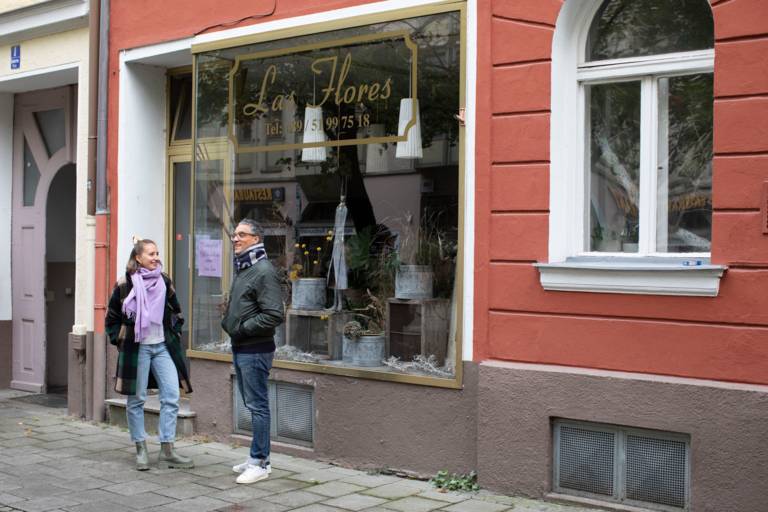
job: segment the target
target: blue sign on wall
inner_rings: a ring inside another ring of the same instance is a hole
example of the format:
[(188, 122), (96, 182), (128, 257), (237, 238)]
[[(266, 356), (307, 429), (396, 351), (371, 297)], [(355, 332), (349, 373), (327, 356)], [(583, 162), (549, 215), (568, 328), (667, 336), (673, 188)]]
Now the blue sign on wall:
[(20, 68), (21, 56), (20, 45), (15, 45), (11, 47), (11, 68), (12, 70)]

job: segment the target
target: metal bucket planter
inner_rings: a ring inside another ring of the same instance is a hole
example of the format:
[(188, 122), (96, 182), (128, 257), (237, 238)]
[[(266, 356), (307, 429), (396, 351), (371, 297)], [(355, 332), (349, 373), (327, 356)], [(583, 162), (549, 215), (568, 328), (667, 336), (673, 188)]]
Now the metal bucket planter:
[(326, 278), (301, 278), (294, 281), (292, 287), (292, 291), (291, 308), (301, 310), (319, 310), (325, 308), (326, 296)]
[(381, 366), (382, 362), (385, 358), (385, 334), (378, 335), (363, 335), (356, 339), (352, 339), (343, 335), (342, 360), (351, 365), (362, 367), (368, 367)]
[(395, 278), (395, 298), (400, 299), (429, 299), (433, 297), (433, 288), (434, 274), (430, 265), (400, 265), (397, 270)]

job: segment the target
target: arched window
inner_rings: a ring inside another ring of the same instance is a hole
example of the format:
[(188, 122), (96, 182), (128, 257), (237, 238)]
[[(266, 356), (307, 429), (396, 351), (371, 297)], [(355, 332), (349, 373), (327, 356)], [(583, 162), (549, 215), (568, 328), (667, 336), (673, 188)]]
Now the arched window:
[(707, 0), (568, 0), (558, 21), (553, 49), (552, 210), (551, 237), (563, 236), (563, 240), (550, 240), (550, 253), (561, 260), (577, 255), (664, 256), (679, 254), (708, 256), (711, 242), (711, 207), (714, 34), (712, 12)]

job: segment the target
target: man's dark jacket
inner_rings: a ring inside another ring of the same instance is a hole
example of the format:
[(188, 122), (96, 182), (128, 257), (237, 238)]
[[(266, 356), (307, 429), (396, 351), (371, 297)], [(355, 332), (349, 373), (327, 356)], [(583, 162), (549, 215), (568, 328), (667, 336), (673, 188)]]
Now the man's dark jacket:
[(264, 259), (236, 273), (231, 288), (228, 306), (221, 325), (231, 338), (233, 352), (243, 351), (268, 352), (275, 350), (274, 339), (275, 328), (283, 322), (284, 315), (280, 282), (274, 267), (268, 260)]

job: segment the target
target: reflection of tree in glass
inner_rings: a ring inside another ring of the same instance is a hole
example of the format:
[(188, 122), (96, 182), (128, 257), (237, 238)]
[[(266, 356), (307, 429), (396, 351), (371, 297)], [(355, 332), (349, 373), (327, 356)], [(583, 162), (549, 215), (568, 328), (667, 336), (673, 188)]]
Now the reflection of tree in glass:
[(708, 250), (711, 230), (711, 201), (713, 113), (713, 82), (711, 73), (665, 79), (669, 85), (667, 141), (659, 141), (668, 144), (668, 188), (669, 202), (668, 231), (673, 245), (680, 245), (682, 250), (690, 246), (699, 250)]
[(597, 60), (612, 59), (706, 49), (713, 48), (714, 40), (713, 19), (711, 9), (707, 0), (608, 0), (601, 6), (590, 27), (587, 52), (587, 60)]
[(197, 138), (212, 137), (220, 137), (225, 135), (228, 117), (228, 74), (232, 64), (231, 60), (219, 59), (213, 54), (208, 54), (200, 57), (198, 62), (197, 83), (197, 109), (196, 114)]

